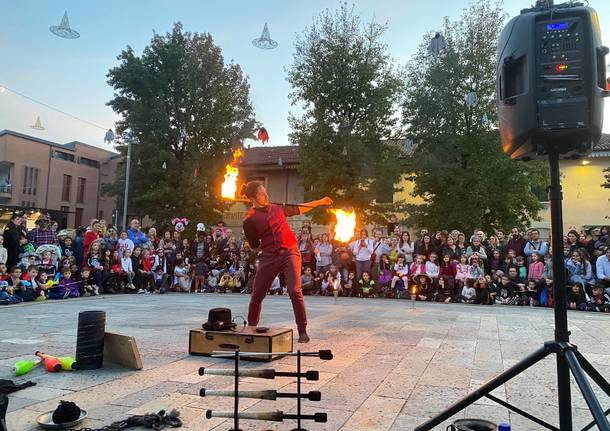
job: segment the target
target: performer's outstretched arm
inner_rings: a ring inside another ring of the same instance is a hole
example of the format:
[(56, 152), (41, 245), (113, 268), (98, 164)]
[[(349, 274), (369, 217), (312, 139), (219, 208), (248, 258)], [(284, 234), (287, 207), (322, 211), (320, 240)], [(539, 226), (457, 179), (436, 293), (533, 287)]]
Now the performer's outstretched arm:
[(297, 205), (299, 209), (299, 213), (302, 214), (306, 213), (317, 207), (322, 206), (329, 206), (333, 204), (333, 200), (329, 197), (324, 197), (324, 198)]

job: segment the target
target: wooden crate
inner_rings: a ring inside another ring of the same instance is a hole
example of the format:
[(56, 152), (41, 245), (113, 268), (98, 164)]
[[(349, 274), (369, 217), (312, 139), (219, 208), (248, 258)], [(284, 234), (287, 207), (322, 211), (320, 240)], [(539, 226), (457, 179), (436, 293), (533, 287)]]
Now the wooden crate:
[(189, 343), (189, 354), (193, 355), (210, 356), (213, 351), (233, 351), (233, 346), (239, 346), (239, 351), (246, 352), (269, 353), (272, 355), (252, 357), (243, 356), (239, 359), (258, 361), (270, 361), (281, 358), (283, 355), (273, 355), (273, 353), (293, 351), (293, 330), (288, 328), (271, 328), (267, 333), (257, 333), (253, 327), (238, 328), (234, 331), (209, 331), (201, 329), (196, 329), (190, 330)]

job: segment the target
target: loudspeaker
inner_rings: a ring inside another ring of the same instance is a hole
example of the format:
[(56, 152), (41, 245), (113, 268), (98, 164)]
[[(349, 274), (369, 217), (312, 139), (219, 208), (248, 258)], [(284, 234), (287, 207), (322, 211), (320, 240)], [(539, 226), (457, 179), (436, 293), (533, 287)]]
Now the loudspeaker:
[(603, 98), (607, 95), (605, 57), (609, 50), (601, 45), (601, 35), (598, 17), (595, 10), (573, 2), (554, 6), (548, 5), (522, 10), (520, 15), (509, 21), (500, 36), (497, 54), (497, 103), (501, 140), (503, 151), (514, 159), (526, 160), (544, 156), (551, 149), (560, 153), (562, 158), (585, 156), (601, 138), (603, 119)]

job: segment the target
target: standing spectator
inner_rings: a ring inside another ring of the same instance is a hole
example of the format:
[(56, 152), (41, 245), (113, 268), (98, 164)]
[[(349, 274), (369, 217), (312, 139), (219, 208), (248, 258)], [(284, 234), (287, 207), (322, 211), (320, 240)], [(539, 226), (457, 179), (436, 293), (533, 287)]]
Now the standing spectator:
[(92, 243), (100, 239), (103, 239), (103, 234), (101, 233), (99, 220), (93, 219), (90, 225), (90, 230), (87, 231), (84, 236), (84, 254), (88, 254)]
[(301, 255), (302, 266), (305, 267), (315, 268), (314, 247), (310, 232), (306, 227), (301, 230), (301, 234), (299, 238), (298, 245)]
[(4, 239), (1, 235), (0, 238), (0, 264), (5, 264), (7, 263), (8, 255), (7, 249), (3, 246)]
[(531, 262), (528, 268), (528, 277), (527, 275), (528, 280), (534, 280), (537, 282), (543, 278), (545, 265), (544, 266), (544, 261), (541, 254), (537, 252), (531, 253)]
[(531, 257), (534, 253), (538, 253), (543, 259), (546, 255), (548, 251), (548, 244), (540, 239), (540, 233), (538, 229), (532, 229), (530, 234), (531, 238), (526, 244), (524, 248), (524, 253), (527, 258), (531, 261)]
[(511, 232), (512, 236), (510, 240), (508, 241), (507, 246), (507, 251), (511, 249), (515, 251), (517, 256), (521, 256), (525, 257), (524, 249), (527, 243), (527, 240), (521, 236), (519, 229), (520, 228), (514, 227)]
[(206, 235), (205, 231), (198, 231), (196, 240), (191, 243), (190, 250), (190, 263), (195, 264), (201, 261), (205, 261), (209, 259), (209, 254), (210, 254), (208, 241), (207, 243), (206, 239)]
[(50, 228), (50, 221), (46, 215), (42, 215), (35, 221), (36, 227), (29, 232), (28, 237), (28, 241), (33, 245), (35, 249), (43, 245), (51, 244), (54, 245), (58, 245), (57, 233)]
[(14, 212), (12, 215), (10, 220), (3, 233), (4, 245), (7, 250), (7, 259), (6, 264), (7, 268), (11, 268), (19, 263), (19, 256), (21, 251), (21, 247), (27, 243), (27, 238), (22, 227), (25, 218), (22, 212)]
[(104, 236), (104, 245), (107, 250), (113, 250), (117, 249), (117, 245), (119, 240), (119, 237), (116, 228), (113, 226), (108, 226), (108, 227)]
[(451, 235), (447, 237), (445, 245), (442, 247), (441, 254), (444, 256), (449, 255), (451, 261), (458, 261), (459, 257), (461, 256), (460, 251), (457, 246), (454, 239)]
[(160, 241), (161, 241), (157, 234), (156, 228), (152, 227), (148, 229), (148, 238), (152, 248), (154, 249), (158, 248)]
[(432, 244), (431, 236), (427, 233), (425, 233), (422, 237), (418, 247), (417, 246), (416, 251), (417, 255), (421, 255), (426, 257), (426, 259), (428, 259), (431, 253), (435, 251)]
[(456, 240), (457, 252), (458, 256), (462, 256), (462, 255), (466, 254), (468, 246), (464, 233), (460, 233), (459, 232), (457, 242)]
[(466, 253), (469, 258), (474, 257), (472, 256), (477, 256), (481, 265), (484, 266), (487, 260), (487, 256), (485, 248), (482, 243), (482, 239), (476, 234), (472, 239), (472, 243), (467, 249)]
[(596, 272), (597, 278), (599, 283), (605, 286), (607, 293), (610, 286), (610, 247), (606, 249), (605, 255), (599, 257), (596, 262)]
[(450, 254), (445, 254), (442, 259), (442, 262), (440, 263), (439, 278), (444, 278), (447, 286), (453, 289), (455, 284), (455, 278), (457, 274), (457, 266), (456, 262), (452, 259)]
[(398, 227), (396, 215), (393, 214), (389, 216), (389, 220), (387, 226), (387, 233), (388, 237), (392, 236), (396, 228), (397, 227)]
[(324, 273), (329, 270), (332, 262), (333, 248), (327, 233), (323, 233), (321, 236), (321, 241), (314, 250), (316, 259), (316, 271), (319, 273)]
[(356, 267), (356, 277), (359, 281), (364, 272), (368, 272), (370, 277), (371, 267), (371, 256), (373, 252), (373, 241), (368, 236), (368, 232), (365, 228), (360, 231), (360, 237), (361, 238), (351, 243), (350, 247), (354, 256)]
[(570, 255), (571, 255), (577, 250), (580, 248), (585, 248), (579, 241), (579, 235), (577, 231), (575, 230), (570, 230), (567, 235), (566, 247), (569, 247)]
[(398, 253), (404, 255), (406, 264), (410, 264), (413, 262), (414, 258), (415, 247), (413, 242), (411, 241), (409, 232), (405, 230), (405, 231), (401, 233), (400, 240), (398, 246)]
[(423, 240), (423, 237), (429, 233), (427, 227), (426, 229), (425, 227), (420, 229), (420, 234), (419, 239), (415, 241), (414, 246), (415, 251), (417, 254), (417, 251), (419, 248)]
[(130, 238), (129, 240), (128, 234), (125, 230), (120, 233), (120, 237), (117, 242), (117, 249), (119, 252), (119, 256), (123, 256), (125, 250), (129, 250), (132, 254), (135, 247), (134, 243)]
[(76, 229), (73, 248), (74, 250), (74, 256), (76, 260), (78, 267), (82, 267), (85, 255), (84, 248), (84, 238), (83, 236), (84, 232), (83, 228), (80, 227)]
[(140, 223), (138, 219), (133, 219), (130, 224), (130, 228), (128, 230), (128, 236), (133, 242), (135, 247), (139, 246), (143, 247), (149, 240), (145, 233), (140, 230)]

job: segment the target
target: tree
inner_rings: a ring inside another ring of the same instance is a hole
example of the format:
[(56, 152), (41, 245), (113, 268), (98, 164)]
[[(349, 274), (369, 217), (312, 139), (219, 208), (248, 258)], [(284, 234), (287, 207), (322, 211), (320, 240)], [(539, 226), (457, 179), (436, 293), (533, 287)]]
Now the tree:
[[(402, 111), (405, 128), (416, 144), (413, 154), (405, 162), (406, 178), (414, 182), (414, 195), (423, 199), (422, 205), (405, 205), (408, 223), (437, 229), (456, 228), (469, 233), (475, 228), (492, 229), (506, 229), (516, 225), (524, 226), (537, 219), (541, 204), (530, 190), (545, 186), (547, 171), (543, 164), (535, 162), (525, 163), (511, 160), (503, 154), (499, 140), (495, 102), (495, 61), (497, 42), (505, 16), (499, 4), (491, 4), (486, 0), (480, 0), (464, 12), (460, 20), (456, 22), (445, 19), (442, 34), (446, 40), (446, 47), (436, 56), (427, 51), (433, 32), (426, 34), (415, 57), (407, 66), (407, 89)], [(476, 93), (478, 101), (476, 106), (468, 106), (464, 98), (472, 91)]]
[(343, 2), (337, 11), (324, 10), (296, 40), (293, 63), (288, 71), (288, 80), (292, 85), (291, 98), (293, 105), (301, 104), (305, 113), (299, 118), (290, 116), (292, 131), (290, 138), (293, 143), (299, 145), (301, 170), (306, 197), (315, 198), (324, 195), (332, 196), (339, 205), (351, 205), (363, 220), (372, 220), (382, 212), (381, 207), (370, 205), (384, 196), (391, 196), (400, 174), (396, 148), (388, 143), (397, 126), (396, 116), (402, 84), (393, 62), (380, 39), (387, 27), (373, 22), (363, 25), (352, 9)]
[[(231, 157), (231, 149), (236, 140), (253, 137), (255, 122), (249, 95), (249, 84), (239, 65), (233, 63), (225, 64), (220, 48), (215, 44), (211, 35), (183, 32), (181, 23), (176, 23), (172, 31), (164, 36), (155, 34), (150, 43), (138, 57), (130, 46), (117, 57), (121, 64), (108, 71), (108, 83), (117, 91), (109, 104), (123, 118), (117, 124), (117, 131), (122, 134), (127, 131), (141, 142), (131, 148), (133, 152), (129, 201), (130, 213), (145, 214), (160, 223), (166, 223), (175, 216), (184, 216), (196, 221), (215, 222), (226, 205), (218, 199), (218, 191), (223, 178), (225, 164)], [(119, 167), (117, 180), (105, 190), (116, 196), (119, 203), (123, 200), (124, 165)], [(119, 148), (122, 154), (126, 153), (125, 141), (121, 140)]]

